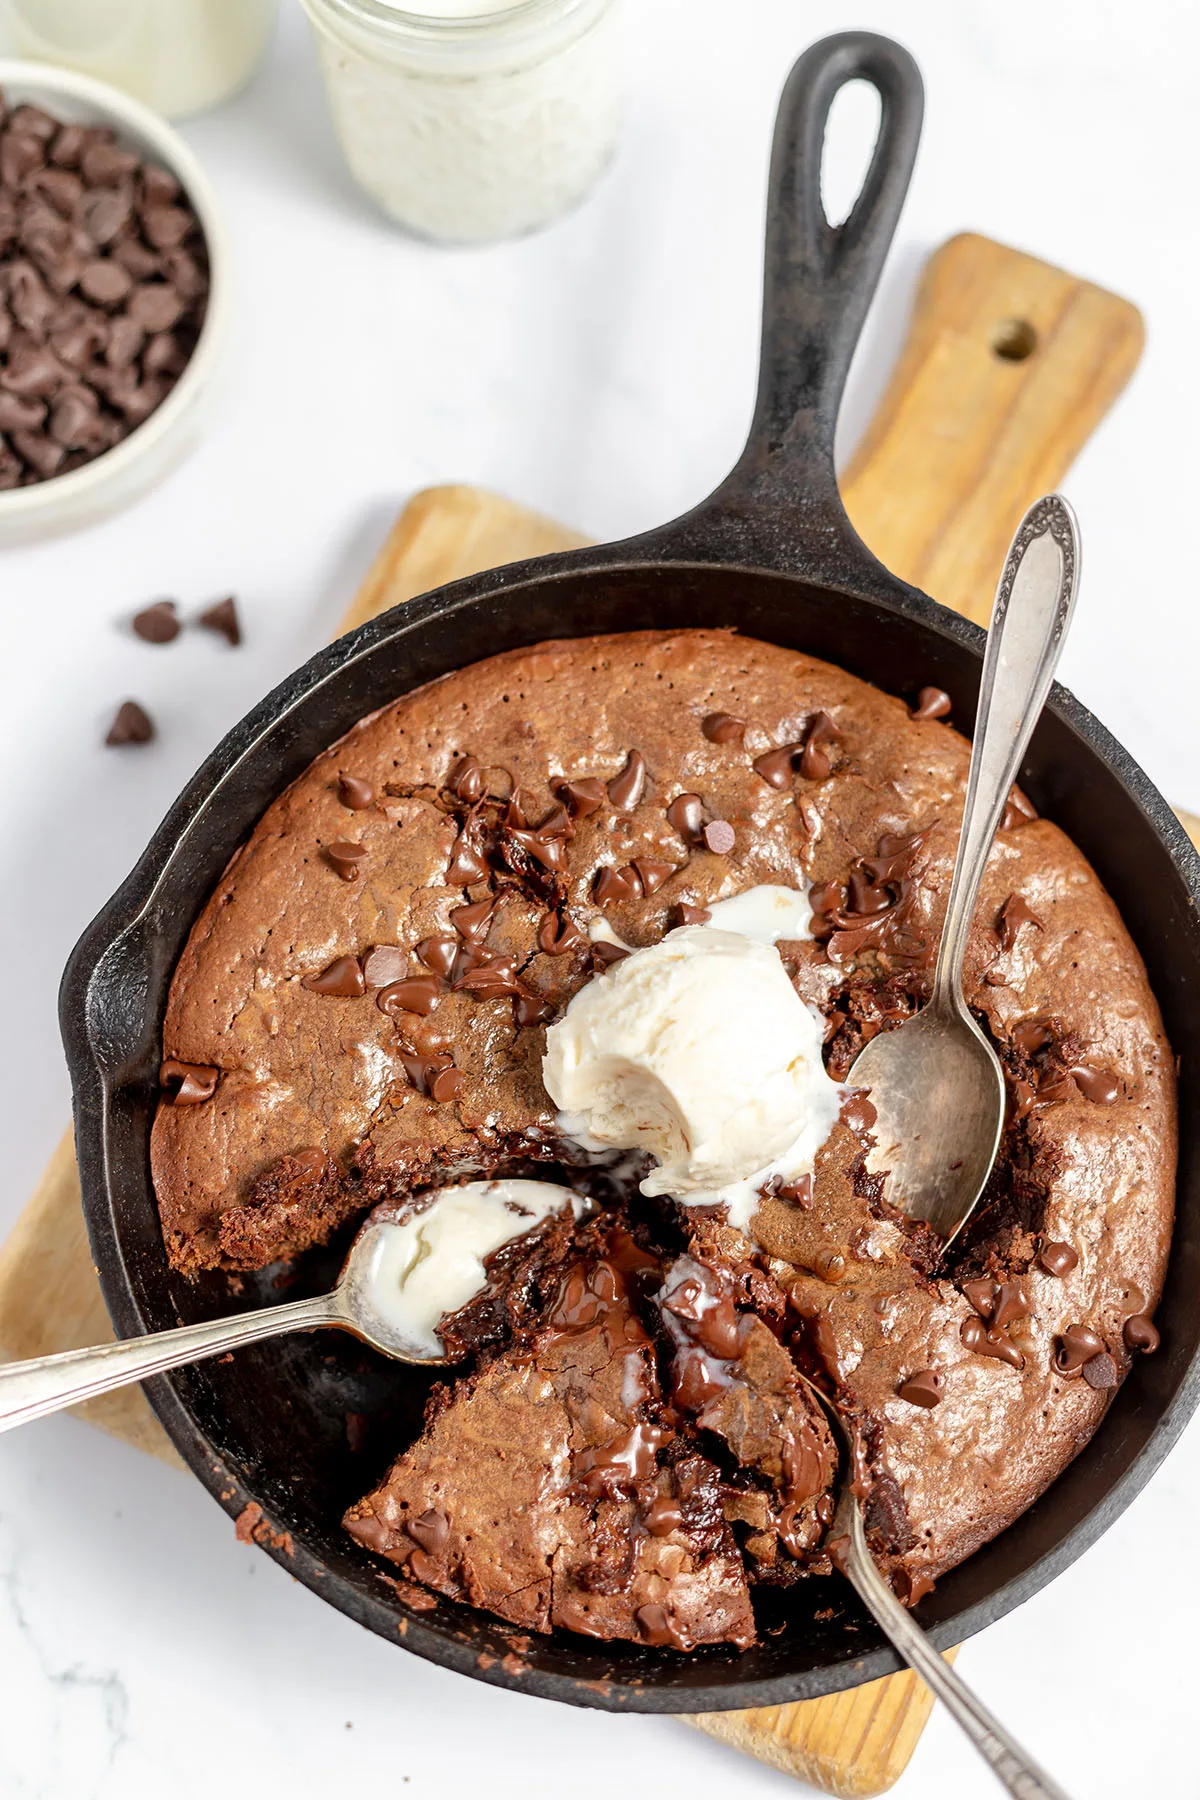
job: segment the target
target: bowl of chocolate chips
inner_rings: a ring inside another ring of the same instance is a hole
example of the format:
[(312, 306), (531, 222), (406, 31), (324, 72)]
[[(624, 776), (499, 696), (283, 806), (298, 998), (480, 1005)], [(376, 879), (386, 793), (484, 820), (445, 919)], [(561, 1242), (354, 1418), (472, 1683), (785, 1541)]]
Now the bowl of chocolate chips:
[(223, 335), (225, 299), (224, 233), (208, 181), (182, 139), (149, 109), (104, 84), (65, 70), (0, 59), (0, 544), (91, 522), (129, 502), (173, 468), (195, 439), (204, 391)]

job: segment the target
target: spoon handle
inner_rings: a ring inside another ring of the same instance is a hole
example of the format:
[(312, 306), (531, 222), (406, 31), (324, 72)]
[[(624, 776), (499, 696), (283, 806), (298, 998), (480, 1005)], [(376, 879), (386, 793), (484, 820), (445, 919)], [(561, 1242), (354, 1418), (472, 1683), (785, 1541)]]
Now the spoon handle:
[(995, 596), (985, 655), (960, 840), (934, 979), (934, 1003), (962, 1010), (961, 976), (968, 932), (988, 854), (1035, 725), (1046, 701), (1077, 594), (1080, 559), (1077, 524), (1071, 507), (1053, 493), (1035, 502), (1025, 515), (1012, 542)]
[(845, 1524), (844, 1572), (895, 1648), (955, 1718), (1005, 1788), (1019, 1800), (1068, 1800), (1068, 1796), (1023, 1750), (941, 1656), (880, 1575), (867, 1547), (859, 1506), (855, 1504), (835, 1522), (835, 1531)]
[(283, 1333), (342, 1323), (335, 1295), (323, 1295), (214, 1321), (203, 1322), (92, 1348), (80, 1349), (0, 1366), (0, 1431), (4, 1431), (85, 1400), (184, 1364)]

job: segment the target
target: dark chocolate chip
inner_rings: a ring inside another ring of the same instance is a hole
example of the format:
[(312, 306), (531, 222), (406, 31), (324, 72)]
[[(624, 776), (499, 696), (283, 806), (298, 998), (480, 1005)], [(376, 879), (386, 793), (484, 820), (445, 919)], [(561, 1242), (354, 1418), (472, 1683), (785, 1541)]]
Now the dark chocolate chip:
[(949, 716), (952, 709), (952, 703), (950, 697), (945, 691), (933, 686), (927, 686), (920, 689), (916, 705), (909, 710), (911, 718), (916, 721), (930, 721), (943, 719)]
[(458, 976), (454, 983), (455, 991), (465, 991), (481, 1000), (513, 997), (521, 990), (516, 976), (513, 958), (497, 955), (486, 959)]
[(1071, 1065), (1070, 1074), (1083, 1097), (1094, 1104), (1109, 1105), (1116, 1101), (1120, 1092), (1119, 1084), (1111, 1074), (1086, 1063)]
[(178, 636), (181, 629), (174, 601), (166, 600), (154, 603), (138, 612), (131, 622), (135, 633), (146, 642), (154, 644), (164, 644), (172, 641)]
[(578, 781), (560, 781), (555, 784), (555, 790), (563, 799), (573, 816), (580, 818), (588, 816), (598, 810), (604, 803), (605, 791), (602, 783), (598, 780), (586, 778)]
[(1090, 1359), (1107, 1351), (1104, 1341), (1093, 1329), (1081, 1324), (1071, 1324), (1061, 1334), (1054, 1358), (1054, 1368), (1060, 1375), (1074, 1377)]
[(642, 891), (640, 880), (631, 864), (618, 868), (604, 866), (596, 877), (593, 893), (597, 904), (603, 906), (641, 897)]
[(723, 712), (714, 712), (704, 717), (701, 727), (704, 736), (715, 744), (723, 744), (734, 741), (741, 741), (747, 728), (746, 721), (736, 716)]
[(1037, 821), (1038, 814), (1031, 804), (1015, 786), (1010, 792), (1002, 819), (1000, 829), (1004, 831), (1010, 831), (1030, 822)]
[(1062, 1278), (1072, 1272), (1079, 1262), (1079, 1253), (1070, 1245), (1061, 1241), (1046, 1241), (1039, 1251), (1037, 1260), (1044, 1271), (1057, 1278)]
[(603, 973), (628, 957), (632, 952), (621, 946), (599, 940), (591, 945), (590, 961), (593, 972)]
[(320, 972), (307, 975), (302, 980), (302, 985), (309, 990), (322, 995), (347, 998), (362, 996), (366, 990), (363, 967), (356, 956), (343, 956), (336, 959)]
[(1043, 930), (1043, 923), (1033, 912), (1021, 895), (1014, 893), (1009, 895), (998, 916), (996, 927), (1002, 949), (1006, 952), (1011, 951), (1023, 926), (1027, 924)]
[(431, 1014), (439, 1004), (445, 991), (442, 982), (432, 975), (409, 977), (389, 984), (378, 993), (376, 1003), (380, 1010), (391, 1017), (403, 1011), (423, 1016)]
[(1011, 1043), (1023, 1056), (1030, 1057), (1053, 1042), (1053, 1033), (1047, 1025), (1036, 1019), (1028, 1019), (1019, 1022), (1011, 1031)]
[(232, 647), (240, 646), (242, 638), (239, 618), (234, 598), (229, 595), (208, 608), (200, 614), (198, 623), (203, 627), (223, 635)]
[(1161, 1341), (1159, 1331), (1149, 1318), (1139, 1313), (1126, 1320), (1123, 1329), (1124, 1342), (1130, 1350), (1146, 1353), (1152, 1353), (1158, 1349)]
[(553, 1016), (553, 1007), (539, 996), (522, 988), (514, 998), (514, 1018), (517, 1026), (523, 1028), (544, 1022)]
[(365, 810), (374, 803), (374, 791), (368, 783), (361, 779), (339, 771), (338, 778), (338, 796), (342, 804), (350, 810)]
[(628, 755), (625, 765), (619, 773), (607, 783), (607, 792), (610, 803), (619, 810), (630, 811), (636, 808), (644, 792), (646, 775), (644, 758), (638, 750), (631, 750)]
[(477, 842), (475, 832), (469, 820), (463, 827), (455, 843), (445, 877), (446, 884), (450, 886), (468, 886), (485, 878), (488, 872), (488, 864)]
[(216, 1066), (192, 1064), (174, 1059), (166, 1059), (160, 1064), (158, 1083), (167, 1093), (170, 1103), (177, 1106), (192, 1105), (206, 1101), (212, 1097), (218, 1084), (220, 1072)]
[(537, 937), (539, 948), (548, 955), (555, 956), (569, 953), (587, 944), (586, 936), (572, 918), (565, 914), (561, 917), (552, 912), (546, 912), (539, 923)]
[(431, 1554), (436, 1554), (442, 1550), (449, 1536), (450, 1520), (446, 1513), (437, 1508), (431, 1507), (417, 1517), (408, 1519), (405, 1526), (406, 1531), (422, 1549)]
[(120, 706), (105, 739), (106, 745), (121, 746), (128, 744), (141, 744), (151, 741), (155, 734), (154, 724), (146, 712), (136, 701), (128, 700)]
[(461, 1091), (465, 1083), (465, 1075), (450, 1062), (431, 1068), (427, 1078), (427, 1089), (430, 1097), (439, 1104), (451, 1102)]
[(485, 788), (483, 767), (474, 756), (468, 754), (461, 757), (451, 770), (446, 782), (447, 789), (457, 798), (468, 804), (473, 804), (482, 798)]
[(971, 1317), (963, 1322), (960, 1332), (961, 1340), (966, 1348), (973, 1353), (1003, 1361), (1019, 1371), (1023, 1369), (1025, 1360), (1020, 1350), (1001, 1332), (987, 1327), (981, 1318)]
[(336, 872), (343, 880), (350, 881), (357, 879), (361, 872), (360, 865), (366, 856), (366, 848), (360, 844), (344, 841), (335, 841), (325, 846), (325, 855)]
[[(445, 979), (450, 979), (462, 943), (458, 937), (445, 934), (435, 934), (422, 939), (416, 944), (416, 955), (423, 965), (434, 974)], [(388, 978), (392, 980), (399, 979), (399, 974)]]
[[(362, 970), (365, 987), (371, 990), (377, 990), (401, 981), (407, 973), (407, 958), (405, 952), (395, 945), (376, 945), (368, 950), (362, 960)], [(421, 956), (421, 945), (417, 946), (417, 955)]]
[(1083, 1365), (1082, 1372), (1085, 1382), (1094, 1389), (1103, 1391), (1115, 1388), (1118, 1380), (1117, 1366), (1111, 1354), (1106, 1351), (1092, 1357)]
[(800, 748), (799, 744), (788, 744), (764, 753), (755, 759), (752, 766), (762, 779), (775, 788), (781, 790), (789, 785), (796, 755)]
[(816, 781), (822, 781), (828, 778), (832, 770), (832, 759), (828, 751), (841, 743), (840, 734), (829, 714), (819, 710), (807, 728), (799, 761), (799, 772), (803, 778)]
[(677, 865), (666, 861), (642, 857), (635, 857), (632, 865), (641, 883), (643, 892), (647, 896), (654, 895), (677, 871)]
[(700, 796), (692, 793), (685, 793), (676, 797), (666, 809), (666, 818), (671, 826), (685, 842), (690, 844), (698, 840), (702, 832), (704, 809)]
[(736, 835), (733, 827), (727, 820), (718, 819), (708, 822), (703, 829), (704, 843), (710, 852), (721, 855), (728, 855), (735, 847)]
[(674, 928), (704, 925), (709, 921), (712, 915), (709, 909), (686, 903), (678, 903), (673, 910), (672, 919)]
[(942, 1375), (937, 1371), (926, 1369), (917, 1372), (902, 1381), (897, 1390), (899, 1397), (911, 1404), (928, 1409), (939, 1404), (943, 1396), (944, 1383)]

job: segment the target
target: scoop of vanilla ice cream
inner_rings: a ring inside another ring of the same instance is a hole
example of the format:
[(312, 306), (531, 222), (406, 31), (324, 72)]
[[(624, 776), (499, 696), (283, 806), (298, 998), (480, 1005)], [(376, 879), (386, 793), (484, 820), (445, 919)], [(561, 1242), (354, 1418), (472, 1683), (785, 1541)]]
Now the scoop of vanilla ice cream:
[(560, 1113), (560, 1127), (587, 1150), (640, 1150), (654, 1155), (659, 1165), (641, 1182), (644, 1193), (723, 1198), (722, 1192), (785, 1161), (789, 1175), (805, 1172), (837, 1116), (839, 1091), (822, 1066), (822, 1026), (794, 990), (774, 945), (738, 932), (703, 926), (674, 930), (659, 943), (635, 952), (581, 989), (548, 1034), (542, 1078)]

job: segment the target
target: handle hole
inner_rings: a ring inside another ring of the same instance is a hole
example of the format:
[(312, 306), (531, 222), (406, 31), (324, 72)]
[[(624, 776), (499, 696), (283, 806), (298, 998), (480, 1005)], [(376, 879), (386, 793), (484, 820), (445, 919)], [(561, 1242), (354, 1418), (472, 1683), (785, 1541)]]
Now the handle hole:
[(1017, 363), (1025, 360), (1034, 353), (1038, 344), (1037, 332), (1031, 323), (1022, 319), (1008, 319), (1000, 323), (993, 334), (991, 342), (992, 353), (1001, 360)]
[(879, 135), (882, 108), (879, 92), (871, 82), (861, 78), (845, 83), (834, 96), (827, 120), (821, 161), (820, 186), (822, 207), (828, 224), (836, 230), (848, 218), (861, 191)]

